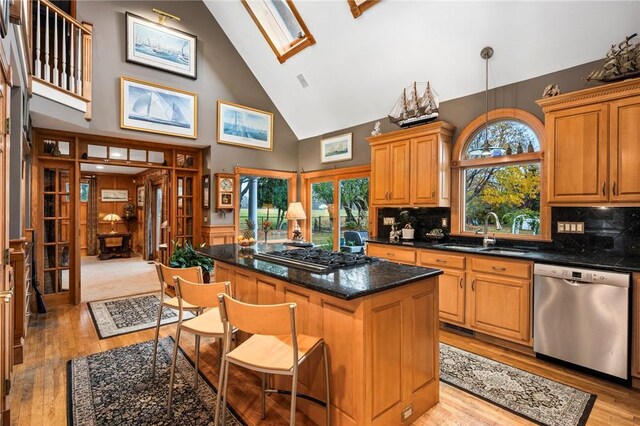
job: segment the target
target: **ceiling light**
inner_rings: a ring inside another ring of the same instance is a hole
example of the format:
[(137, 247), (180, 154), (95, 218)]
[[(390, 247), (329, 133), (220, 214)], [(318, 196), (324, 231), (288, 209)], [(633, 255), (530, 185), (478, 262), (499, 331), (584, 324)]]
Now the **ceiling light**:
[(98, 165), (97, 164), (96, 169), (104, 169), (104, 166), (100, 165)]

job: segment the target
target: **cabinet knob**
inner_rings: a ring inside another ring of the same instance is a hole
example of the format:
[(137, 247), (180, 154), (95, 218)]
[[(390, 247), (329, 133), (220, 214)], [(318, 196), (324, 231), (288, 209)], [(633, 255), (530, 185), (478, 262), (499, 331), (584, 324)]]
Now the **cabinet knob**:
[(506, 268), (502, 267), (493, 266), (493, 269), (497, 271), (506, 271)]
[(463, 289), (463, 277), (460, 277), (459, 284), (460, 284), (460, 288)]
[(602, 195), (606, 195), (606, 182), (603, 182), (602, 189)]
[(471, 285), (472, 291), (475, 291), (475, 280), (476, 279), (472, 280), (472, 284)]
[(437, 264), (438, 263), (445, 264), (448, 262), (446, 260), (440, 259), (436, 259)]

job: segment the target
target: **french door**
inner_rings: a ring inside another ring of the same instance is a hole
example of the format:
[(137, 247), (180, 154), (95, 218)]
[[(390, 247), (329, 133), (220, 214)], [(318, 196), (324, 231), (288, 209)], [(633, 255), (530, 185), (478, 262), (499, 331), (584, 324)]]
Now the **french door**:
[(38, 239), (38, 266), (40, 279), (45, 301), (48, 306), (52, 306), (77, 303), (80, 298), (80, 290), (76, 280), (78, 263), (76, 256), (76, 211), (78, 195), (76, 194), (75, 163), (62, 161), (41, 161), (39, 168), (39, 189), (38, 216), (41, 220), (43, 233)]
[(340, 173), (336, 171), (330, 171), (332, 175), (311, 177), (306, 179), (306, 191), (305, 208), (307, 212), (307, 235), (314, 244), (326, 250), (339, 250), (344, 247), (344, 231), (368, 232), (369, 224), (369, 172), (349, 173)]

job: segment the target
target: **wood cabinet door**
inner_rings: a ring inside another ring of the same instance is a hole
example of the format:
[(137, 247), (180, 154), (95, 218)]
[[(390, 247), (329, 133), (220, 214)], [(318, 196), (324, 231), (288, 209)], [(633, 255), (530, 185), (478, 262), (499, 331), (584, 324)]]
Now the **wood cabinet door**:
[(375, 244), (367, 243), (367, 254), (370, 256), (382, 258), (397, 263), (409, 265), (416, 265), (416, 252), (414, 249), (393, 247), (393, 246), (382, 244)]
[(632, 355), (633, 359), (632, 364), (632, 375), (640, 379), (640, 273), (636, 273), (633, 278), (634, 286), (633, 290), (634, 298), (632, 305), (633, 318), (632, 329), (633, 333), (632, 342)]
[(470, 273), (471, 286), (468, 293), (469, 307), (469, 324), (472, 329), (491, 335), (531, 346), (531, 311), (530, 307), (531, 301), (530, 281), (518, 279), (499, 277), (490, 275)]
[(640, 202), (640, 97), (634, 97), (610, 103), (610, 183), (611, 187), (610, 200), (614, 202)]
[(547, 114), (546, 121), (548, 157), (547, 164), (549, 183), (549, 203), (580, 204), (607, 201), (610, 189), (607, 179), (608, 161), (609, 153), (607, 144), (608, 132), (608, 104), (596, 104), (583, 107), (573, 108)]
[[(443, 269), (443, 274), (438, 277), (439, 287), (439, 316), (441, 321), (456, 323), (461, 325), (465, 325), (465, 288), (464, 271), (447, 269)], [(436, 269), (439, 266), (433, 265)]]
[(437, 205), (438, 198), (437, 194), (438, 186), (439, 167), (438, 160), (438, 137), (436, 134), (412, 140), (411, 153), (411, 203), (418, 205)]
[(378, 145), (371, 148), (371, 180), (370, 184), (371, 188), (370, 195), (370, 201), (372, 205), (381, 206), (387, 205), (389, 202), (389, 189), (391, 177), (389, 171), (389, 159), (390, 145)]
[(390, 173), (388, 179), (390, 179), (389, 192), (389, 199), (388, 204), (403, 205), (408, 205), (410, 202), (410, 140), (392, 143), (389, 148), (389, 163)]

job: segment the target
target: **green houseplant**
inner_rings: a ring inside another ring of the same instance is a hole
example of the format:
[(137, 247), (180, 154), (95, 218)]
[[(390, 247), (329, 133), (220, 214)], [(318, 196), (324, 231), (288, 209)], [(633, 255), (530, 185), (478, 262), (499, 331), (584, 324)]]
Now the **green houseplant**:
[[(184, 246), (182, 246), (175, 241), (172, 241), (173, 247), (172, 254), (169, 260), (169, 265), (174, 268), (185, 268), (199, 266), (202, 268), (204, 282), (208, 283), (210, 280), (210, 275), (213, 270), (213, 263), (210, 258), (201, 254), (194, 250), (193, 246), (189, 242), (185, 242)], [(201, 247), (205, 247), (204, 243)]]

